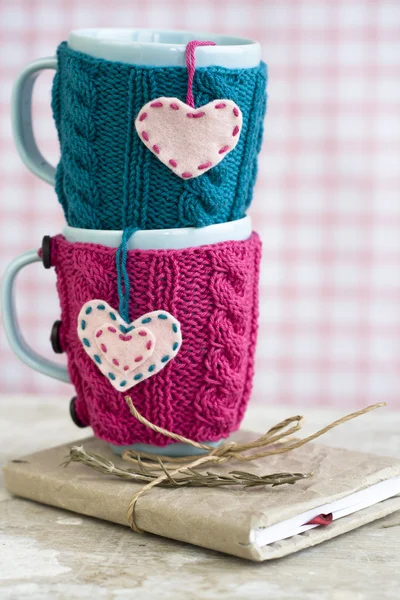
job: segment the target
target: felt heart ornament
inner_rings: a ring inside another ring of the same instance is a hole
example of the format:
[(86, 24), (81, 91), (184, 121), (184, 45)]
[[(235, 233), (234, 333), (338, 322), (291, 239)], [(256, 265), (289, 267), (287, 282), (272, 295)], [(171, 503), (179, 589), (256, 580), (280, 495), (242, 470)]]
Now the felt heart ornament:
[(104, 301), (100, 300), (91, 300), (83, 305), (78, 317), (78, 335), (85, 351), (97, 366), (103, 375), (107, 377), (112, 386), (119, 391), (127, 390), (162, 370), (178, 353), (182, 342), (180, 323), (170, 313), (161, 310), (147, 313), (130, 323), (126, 323), (117, 312)]
[(176, 98), (161, 97), (147, 103), (140, 111), (135, 122), (135, 127), (140, 138), (150, 151), (163, 163), (177, 175), (185, 180), (200, 176), (219, 163), (230, 152), (234, 149), (238, 142), (242, 126), (242, 114), (240, 109), (233, 101), (225, 99), (212, 101), (206, 105), (195, 109)]
[(107, 362), (123, 375), (129, 374), (143, 364), (153, 354), (154, 350), (155, 338), (151, 331), (144, 327), (138, 327), (124, 334), (116, 326), (105, 323), (95, 331), (95, 341), (97, 345), (97, 354), (103, 356)]

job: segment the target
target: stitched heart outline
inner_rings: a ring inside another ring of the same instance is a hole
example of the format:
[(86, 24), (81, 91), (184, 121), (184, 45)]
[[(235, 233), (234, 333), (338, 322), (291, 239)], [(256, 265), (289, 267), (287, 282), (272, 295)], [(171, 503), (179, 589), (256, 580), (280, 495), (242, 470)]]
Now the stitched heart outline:
[(103, 300), (94, 299), (84, 304), (79, 312), (77, 332), (79, 338), (86, 353), (115, 389), (122, 392), (131, 388), (162, 370), (179, 352), (182, 342), (181, 328), (178, 320), (166, 311), (160, 310), (147, 313), (128, 324), (122, 318), (116, 310), (111, 307)]
[(167, 97), (159, 97), (145, 104), (140, 111), (135, 121), (135, 127), (140, 138), (150, 151), (164, 164), (177, 175), (184, 179), (192, 179), (203, 174), (223, 160), (225, 156), (235, 148), (239, 140), (242, 127), (242, 113), (240, 109), (233, 101), (226, 99), (218, 99), (198, 108), (194, 109), (177, 98)]
[(97, 354), (102, 357), (108, 362), (110, 366), (123, 375), (130, 376), (132, 372), (142, 365), (146, 360), (152, 356), (155, 346), (155, 338), (151, 331), (145, 327), (137, 327), (126, 333), (122, 333), (120, 329), (115, 326), (105, 323), (95, 331), (95, 342), (97, 346)]

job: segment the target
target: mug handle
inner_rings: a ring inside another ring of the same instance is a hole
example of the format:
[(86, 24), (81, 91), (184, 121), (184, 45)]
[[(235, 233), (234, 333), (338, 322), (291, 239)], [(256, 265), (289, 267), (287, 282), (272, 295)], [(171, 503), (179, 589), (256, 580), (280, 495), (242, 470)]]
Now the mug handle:
[(57, 70), (57, 57), (49, 57), (36, 60), (27, 65), (19, 75), (14, 85), (13, 90), (11, 108), (13, 133), (17, 150), (22, 160), (29, 170), (37, 176), (53, 186), (55, 185), (55, 180), (56, 168), (47, 162), (41, 153), (38, 147), (34, 136), (32, 122), (32, 93), (35, 81), (41, 71), (45, 69), (52, 69)]
[(14, 299), (15, 281), (17, 275), (21, 269), (30, 264), (42, 261), (36, 250), (31, 250), (14, 259), (8, 267), (3, 277), (2, 290), (2, 296), (3, 318), (4, 330), (12, 350), (23, 362), (33, 369), (48, 376), (70, 384), (70, 380), (67, 368), (43, 357), (30, 347), (25, 340), (21, 332), (17, 318)]

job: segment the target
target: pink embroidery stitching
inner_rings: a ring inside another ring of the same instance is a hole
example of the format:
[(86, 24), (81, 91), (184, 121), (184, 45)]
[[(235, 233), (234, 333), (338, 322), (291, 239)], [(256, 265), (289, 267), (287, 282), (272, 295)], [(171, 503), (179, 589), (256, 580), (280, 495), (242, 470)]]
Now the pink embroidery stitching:
[(157, 145), (153, 145), (153, 149), (156, 154), (159, 154), (160, 152), (159, 146)]
[(147, 141), (149, 141), (149, 137), (146, 131), (143, 131), (142, 134), (143, 138)]
[(163, 106), (163, 103), (159, 101), (157, 101), (152, 103), (149, 105), (153, 108), (159, 108)]
[(169, 162), (170, 165), (174, 167), (177, 167), (177, 163), (174, 159), (170, 159)]
[(210, 161), (207, 162), (199, 165), (198, 168), (200, 170), (206, 169), (212, 166), (212, 162)]
[(146, 119), (147, 115), (147, 114), (148, 113), (144, 112), (140, 115), (139, 120), (140, 122), (141, 120), (141, 122)]
[(233, 109), (233, 113), (235, 116), (236, 117), (240, 116), (239, 115), (239, 111), (237, 107), (234, 107)]
[(214, 106), (216, 107), (214, 108), (218, 109), (222, 109), (226, 107), (226, 104), (224, 103), (220, 103)]
[(183, 172), (182, 175), (182, 177), (188, 179), (186, 178), (190, 178), (192, 177), (192, 173), (188, 172)]
[(127, 335), (125, 336), (122, 334), (120, 334), (119, 337), (122, 341), (129, 341), (133, 338), (132, 337), (131, 335)]
[(236, 136), (237, 135), (239, 131), (239, 127), (236, 125), (233, 130), (232, 135), (232, 136)]
[(222, 154), (228, 151), (229, 150), (229, 146), (227, 145), (223, 146), (219, 151), (219, 154)]
[(175, 103), (171, 103), (170, 106), (173, 110), (179, 110), (179, 106)]
[(189, 118), (199, 118), (204, 116), (205, 114), (205, 112), (201, 111), (197, 113), (188, 113), (186, 116)]

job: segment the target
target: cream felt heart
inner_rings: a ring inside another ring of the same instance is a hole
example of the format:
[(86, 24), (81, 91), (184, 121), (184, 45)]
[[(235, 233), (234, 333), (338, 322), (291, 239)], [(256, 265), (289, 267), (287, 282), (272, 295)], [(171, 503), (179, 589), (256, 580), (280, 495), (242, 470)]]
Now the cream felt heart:
[(194, 178), (206, 172), (221, 161), (227, 154), (235, 148), (240, 136), (242, 125), (242, 114), (238, 106), (231, 99), (215, 100), (201, 107), (195, 109), (176, 98), (161, 97), (151, 101), (142, 107), (136, 119), (135, 126), (140, 138), (147, 147), (165, 165), (181, 178), (186, 179)]
[(97, 354), (102, 357), (122, 375), (130, 375), (132, 371), (136, 369), (140, 366), (153, 354), (154, 350), (155, 338), (151, 331), (144, 327), (138, 327), (132, 330), (128, 333), (123, 334), (120, 329), (106, 322), (95, 331), (95, 340), (97, 347)]
[(81, 341), (85, 351), (95, 363), (103, 375), (107, 377), (113, 387), (119, 391), (127, 390), (155, 374), (165, 367), (176, 355), (179, 351), (182, 341), (181, 331), (179, 322), (167, 311), (156, 311), (145, 314), (128, 324), (121, 318), (117, 311), (113, 309), (105, 302), (101, 300), (91, 300), (83, 305), (78, 317), (78, 336)]

